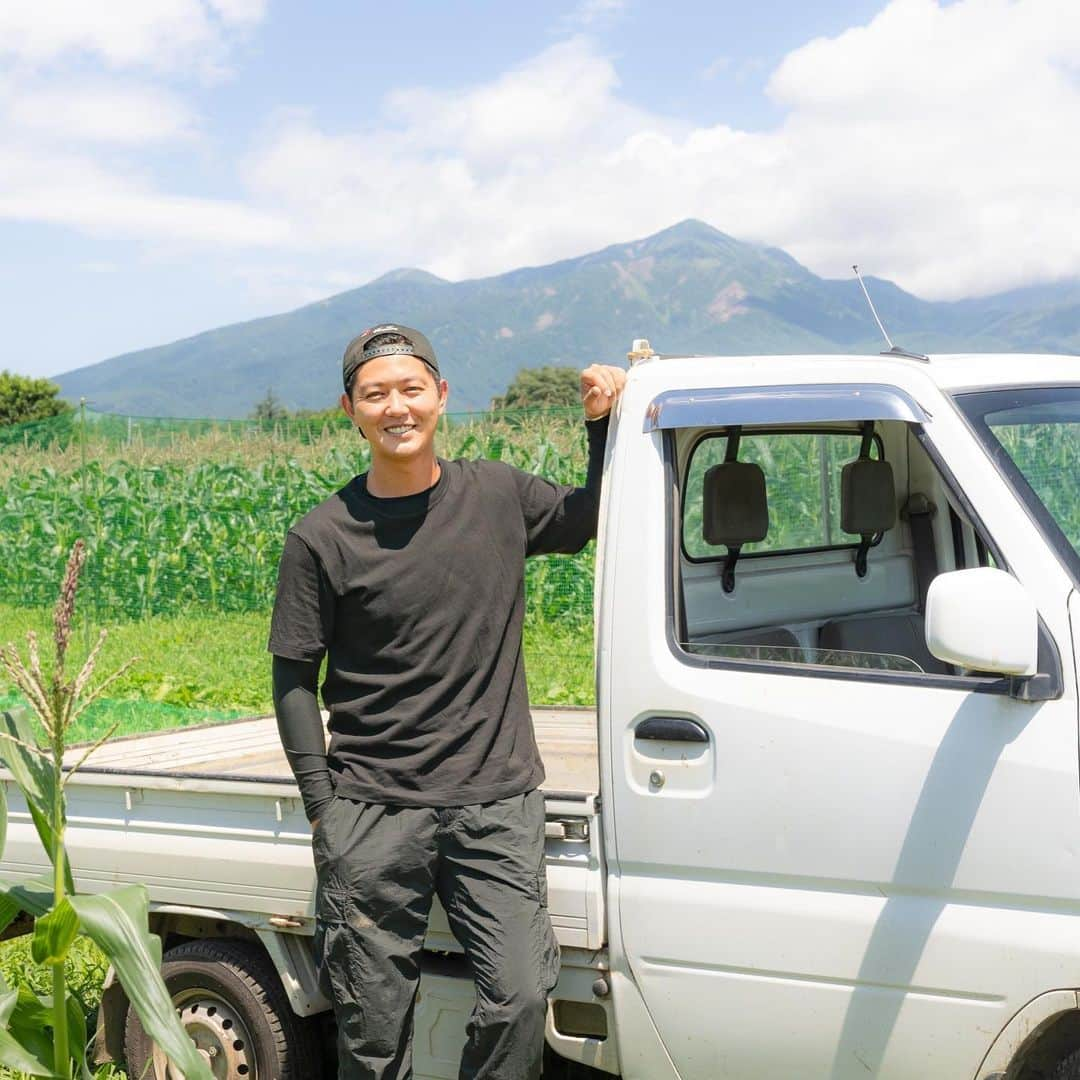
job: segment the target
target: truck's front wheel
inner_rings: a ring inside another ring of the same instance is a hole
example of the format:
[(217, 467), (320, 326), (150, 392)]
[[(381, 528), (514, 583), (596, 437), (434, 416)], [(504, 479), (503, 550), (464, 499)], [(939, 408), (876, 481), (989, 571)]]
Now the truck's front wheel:
[[(185, 1028), (219, 1080), (312, 1080), (322, 1055), (314, 1043), (315, 1028), (292, 1012), (278, 976), (262, 951), (247, 942), (221, 939), (192, 941), (167, 951), (161, 971)], [(171, 1080), (178, 1075), (145, 1031), (134, 1009), (129, 1008), (125, 1031), (125, 1053), (129, 1076), (154, 1080)]]

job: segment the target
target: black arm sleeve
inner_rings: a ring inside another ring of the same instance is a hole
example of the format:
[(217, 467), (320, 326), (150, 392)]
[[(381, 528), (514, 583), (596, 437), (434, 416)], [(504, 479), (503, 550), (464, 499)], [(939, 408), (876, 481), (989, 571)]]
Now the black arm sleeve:
[(517, 480), (528, 540), (527, 555), (554, 553), (574, 554), (582, 549), (588, 541), (596, 536), (604, 458), (609, 419), (607, 415), (599, 420), (586, 422), (589, 455), (585, 487), (578, 488), (557, 484), (526, 472), (517, 472)]
[(319, 662), (295, 660), (275, 655), (272, 664), (273, 698), (281, 743), (300, 790), (306, 814), (310, 821), (316, 820), (335, 793), (328, 769), (324, 729), (317, 696)]

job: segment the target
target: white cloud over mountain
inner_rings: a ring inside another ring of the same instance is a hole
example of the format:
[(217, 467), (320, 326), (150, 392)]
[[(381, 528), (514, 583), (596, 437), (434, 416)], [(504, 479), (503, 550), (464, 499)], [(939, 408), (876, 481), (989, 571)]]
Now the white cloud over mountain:
[[(347, 130), (323, 128), (317, 115), (285, 107), (268, 120), (236, 165), (238, 182), (230, 197), (214, 200), (175, 190), (175, 179), (90, 150), (72, 151), (61, 139), (112, 145), (190, 139), (203, 122), (163, 80), (180, 68), (199, 80), (209, 57), (226, 64), (230, 34), (250, 30), (264, 14), (261, 0), (153, 0), (104, 4), (20, 3), (0, 12), (0, 53), (8, 52), (7, 77), (0, 76), (0, 154), (15, 164), (0, 175), (0, 215), (230, 249), (272, 249), (283, 257), (321, 258), (381, 270), (411, 263), (450, 277), (481, 275), (579, 253), (696, 216), (739, 237), (782, 246), (821, 274), (844, 276), (853, 261), (930, 299), (967, 295), (1080, 273), (1076, 197), (1080, 166), (1074, 135), (1080, 126), (1080, 6), (1072, 0), (892, 0), (870, 24), (797, 48), (776, 68), (767, 87), (785, 117), (772, 130), (746, 131), (721, 123), (697, 128), (630, 104), (614, 64), (587, 35), (563, 40), (496, 78), (448, 93), (413, 84), (387, 88), (382, 113)], [(55, 105), (64, 85), (42, 89), (39, 67), (74, 53), (93, 54), (104, 70), (95, 92), (61, 117)], [(582, 4), (580, 13), (612, 13), (623, 5), (609, 1)], [(112, 93), (123, 95), (127, 106), (108, 107)], [(628, 67), (624, 78), (649, 77)]]
[(312, 242), (393, 254), (392, 263), (418, 263), (447, 276), (475, 275), (548, 260), (651, 231), (688, 216), (698, 216), (735, 235), (785, 247), (820, 273), (846, 275), (853, 260), (928, 297), (968, 296), (1038, 279), (1080, 274), (1080, 251), (1075, 244), (1080, 156), (1072, 136), (1080, 120), (1080, 5), (1062, 0), (962, 0), (944, 7), (930, 0), (893, 0), (871, 24), (793, 51), (772, 75), (768, 91), (787, 113), (776, 130), (749, 133), (721, 124), (691, 130), (668, 118), (627, 106), (613, 65), (583, 37), (557, 45), (491, 83), (440, 96), (421, 89), (392, 92), (383, 123), (348, 135), (323, 134), (311, 120), (294, 120), (254, 155), (250, 174), (256, 198), (304, 225)]

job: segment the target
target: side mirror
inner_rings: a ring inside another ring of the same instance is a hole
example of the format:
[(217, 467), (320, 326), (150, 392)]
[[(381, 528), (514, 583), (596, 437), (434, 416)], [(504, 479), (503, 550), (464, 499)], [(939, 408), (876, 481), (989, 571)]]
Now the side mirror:
[(1022, 585), (1005, 571), (983, 567), (938, 574), (931, 583), (927, 595), (925, 624), (927, 645), (931, 653), (940, 660), (966, 668), (1019, 676), (1029, 676), (1037, 673), (1038, 653), (1038, 617), (1034, 603)]

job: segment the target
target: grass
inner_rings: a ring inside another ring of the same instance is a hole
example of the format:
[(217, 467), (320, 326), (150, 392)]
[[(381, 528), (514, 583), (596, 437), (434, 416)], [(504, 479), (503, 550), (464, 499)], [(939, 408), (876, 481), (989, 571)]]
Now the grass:
[[(121, 724), (118, 734), (134, 734), (250, 715), (265, 715), (272, 712), (269, 653), (265, 652), (269, 618), (263, 614), (194, 613), (115, 623), (110, 629), (99, 667), (110, 671), (134, 654), (141, 658), (138, 664), (110, 689), (109, 698), (95, 703), (76, 722), (72, 740), (85, 741), (97, 737), (118, 719)], [(535, 704), (589, 705), (594, 701), (591, 623), (579, 618), (544, 619), (533, 616), (525, 625), (524, 642), (530, 699)], [(44, 641), (51, 633), (51, 608), (20, 608), (0, 604), (0, 643), (11, 641), (22, 647), (27, 630), (35, 630)], [(76, 662), (86, 651), (87, 627), (75, 625), (72, 652)], [(12, 688), (0, 683), (0, 706), (17, 701)]]

